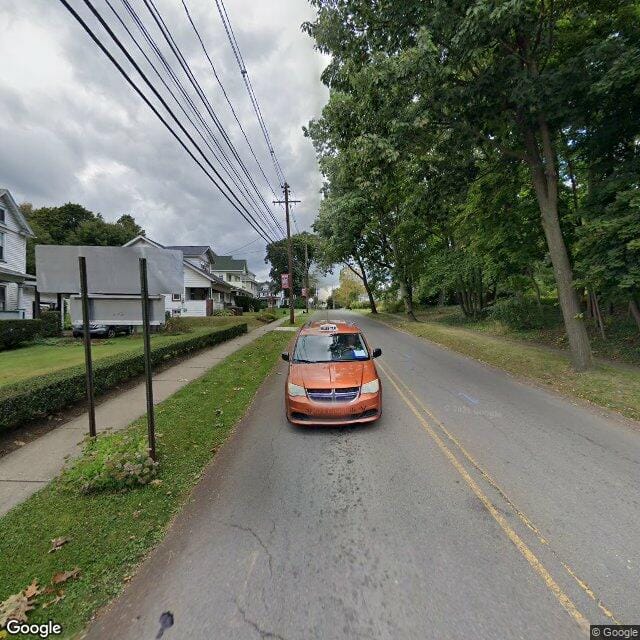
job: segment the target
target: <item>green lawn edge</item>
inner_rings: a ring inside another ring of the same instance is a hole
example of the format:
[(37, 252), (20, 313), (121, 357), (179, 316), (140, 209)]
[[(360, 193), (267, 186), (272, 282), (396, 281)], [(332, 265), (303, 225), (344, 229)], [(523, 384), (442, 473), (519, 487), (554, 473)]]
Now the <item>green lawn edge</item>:
[(537, 346), (510, 338), (508, 340), (476, 332), (467, 327), (463, 329), (425, 321), (413, 322), (391, 314), (380, 313), (367, 316), (382, 323), (443, 346), (461, 354), (503, 370), (524, 379), (550, 388), (570, 398), (576, 398), (615, 412), (636, 421), (640, 420), (640, 373), (629, 369), (597, 363), (587, 372), (577, 372), (573, 369), (569, 356), (542, 346)]
[[(179, 511), (199, 479), (204, 468), (248, 409), (261, 383), (273, 369), (279, 355), (291, 339), (291, 333), (272, 331), (231, 355), (203, 375), (157, 406), (156, 417), (160, 466), (158, 476), (163, 484), (136, 488), (127, 492), (80, 496), (64, 488), (59, 477), (0, 519), (0, 601), (24, 589), (35, 579), (43, 587), (50, 585), (54, 574), (79, 567), (80, 577), (60, 586), (64, 591), (64, 599), (49, 608), (41, 607), (55, 595), (38, 596), (36, 608), (27, 615), (30, 623), (42, 623), (51, 618), (63, 626), (62, 638), (72, 638), (82, 631), (94, 613), (120, 593), (126, 578), (134, 573), (138, 565), (163, 538), (172, 519)], [(71, 541), (55, 553), (48, 553), (53, 538), (66, 537)], [(145, 419), (139, 419), (126, 428), (145, 431)]]

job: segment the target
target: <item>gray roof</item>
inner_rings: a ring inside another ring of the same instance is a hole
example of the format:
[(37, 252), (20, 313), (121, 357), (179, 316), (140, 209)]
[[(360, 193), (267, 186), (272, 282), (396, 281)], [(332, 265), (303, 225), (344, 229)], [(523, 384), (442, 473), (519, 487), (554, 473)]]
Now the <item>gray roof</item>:
[(181, 251), (185, 257), (197, 257), (202, 255), (206, 253), (211, 248), (207, 245), (197, 246), (189, 245), (187, 246), (166, 246), (165, 248), (172, 250), (177, 250)]
[(232, 271), (244, 271), (248, 270), (246, 259), (235, 259), (231, 256), (223, 256), (215, 255), (213, 265), (212, 265), (215, 270)]

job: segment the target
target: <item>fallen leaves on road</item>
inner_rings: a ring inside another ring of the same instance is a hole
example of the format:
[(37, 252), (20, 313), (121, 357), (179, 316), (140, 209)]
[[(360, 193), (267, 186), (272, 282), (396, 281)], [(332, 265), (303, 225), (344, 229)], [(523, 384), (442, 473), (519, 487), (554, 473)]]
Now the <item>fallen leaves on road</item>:
[(73, 570), (58, 572), (53, 576), (52, 581), (53, 584), (59, 584), (67, 582), (68, 580), (77, 578), (80, 574), (80, 569), (76, 566)]
[(71, 541), (70, 539), (65, 537), (59, 537), (51, 540), (51, 547), (47, 553), (52, 553), (57, 551), (61, 549), (64, 545)]

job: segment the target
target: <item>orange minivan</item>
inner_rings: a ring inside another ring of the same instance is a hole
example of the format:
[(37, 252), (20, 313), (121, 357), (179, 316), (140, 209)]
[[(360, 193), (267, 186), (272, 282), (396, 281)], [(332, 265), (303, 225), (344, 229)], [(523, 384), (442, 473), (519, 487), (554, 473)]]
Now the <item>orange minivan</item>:
[(382, 354), (381, 348), (372, 349), (356, 324), (344, 321), (325, 322), (311, 321), (302, 327), (295, 338), (291, 350), (282, 354), (283, 359), (290, 363), (285, 388), (285, 402), (287, 418), (293, 424), (337, 425), (373, 422), (381, 416), (382, 389), (378, 374), (373, 360)]

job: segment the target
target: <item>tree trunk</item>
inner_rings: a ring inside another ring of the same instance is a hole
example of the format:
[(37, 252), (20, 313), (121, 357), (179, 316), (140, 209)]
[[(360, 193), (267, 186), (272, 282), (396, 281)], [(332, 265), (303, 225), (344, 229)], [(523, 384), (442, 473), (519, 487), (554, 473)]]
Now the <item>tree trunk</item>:
[(399, 279), (399, 283), (400, 293), (405, 305), (405, 311), (408, 317), (413, 321), (417, 321), (414, 311), (413, 305), (412, 292), (410, 285), (405, 281), (407, 280), (403, 277)]
[(560, 225), (558, 210), (558, 178), (550, 133), (546, 121), (540, 118), (538, 130), (542, 143), (543, 163), (534, 131), (528, 127), (523, 130), (527, 151), (527, 160), (541, 215), (542, 223), (553, 268), (559, 301), (569, 342), (573, 363), (576, 370), (581, 371), (588, 369), (592, 363), (592, 357), (589, 340), (573, 281), (573, 274), (567, 249)]
[(361, 277), (364, 286), (369, 299), (370, 308), (373, 315), (378, 313), (376, 304), (371, 287), (370, 287), (364, 266), (360, 257), (356, 253), (356, 260), (358, 263), (360, 269)]
[(542, 304), (540, 288), (536, 280), (534, 275), (531, 275), (531, 279), (533, 284), (536, 295), (537, 305), (539, 309), (542, 309)]
[(639, 330), (640, 330), (640, 309), (635, 299), (631, 298), (629, 302), (629, 309), (631, 314), (635, 320)]
[(445, 303), (446, 296), (446, 292), (444, 288), (442, 288), (439, 294), (437, 306), (439, 307), (443, 307)]

